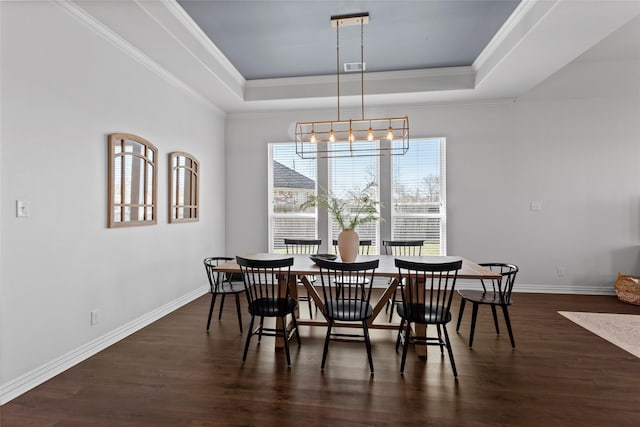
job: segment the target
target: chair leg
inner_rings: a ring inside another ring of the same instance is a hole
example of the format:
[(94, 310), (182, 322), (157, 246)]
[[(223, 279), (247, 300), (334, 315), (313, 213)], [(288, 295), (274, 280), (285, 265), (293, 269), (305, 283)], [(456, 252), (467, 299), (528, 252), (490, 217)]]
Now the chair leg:
[(313, 319), (312, 303), (312, 299), (308, 294), (307, 299), (308, 306), (310, 318)]
[(284, 342), (285, 352), (286, 356), (287, 364), (290, 368), (291, 364), (289, 348), (287, 329), (286, 324), (287, 324), (286, 320), (286, 316), (282, 316), (282, 331)]
[(398, 351), (399, 345), (401, 341), (402, 327), (403, 329), (405, 320), (403, 319), (401, 319), (400, 327), (399, 328), (397, 337), (395, 350)]
[(208, 316), (207, 326), (206, 330), (209, 331), (210, 327), (211, 320), (214, 307), (217, 295), (218, 294), (212, 293), (212, 299), (211, 301), (210, 308)]
[(333, 320), (328, 319), (328, 324), (327, 331), (323, 352), (322, 362), (321, 365), (321, 369), (324, 369), (325, 365), (326, 359), (328, 352), (329, 343), (330, 339), (331, 331), (333, 324)]
[(226, 295), (224, 294), (222, 294), (221, 303), (219, 310), (219, 318), (217, 319), (221, 320), (222, 314), (225, 298)]
[(407, 325), (405, 333), (405, 338), (403, 344), (403, 351), (401, 365), (400, 372), (403, 373), (405, 365), (408, 347), (409, 346), (410, 336), (411, 323), (407, 321)]
[(260, 344), (262, 337), (263, 327), (264, 321), (264, 317), (261, 317), (260, 320), (260, 325), (258, 333), (258, 341)]
[(455, 363), (451, 345), (449, 337), (447, 332), (446, 325), (441, 325), (443, 326), (443, 330), (446, 342), (446, 345), (448, 352), (454, 376), (455, 377), (457, 378), (457, 371)]
[(472, 346), (474, 335), (476, 322), (479, 304), (478, 304), (474, 302), (473, 305), (472, 314), (472, 318), (470, 331), (469, 342), (469, 347), (473, 347)]
[(466, 299), (464, 298), (462, 298), (460, 304), (457, 323), (456, 328), (456, 332), (460, 331), (459, 330), (462, 318), (462, 317), (466, 303)]
[(241, 313), (240, 302), (240, 298), (239, 294), (236, 293), (235, 296), (237, 313), (239, 324), (241, 334), (242, 332), (243, 334), (242, 318)]
[(509, 335), (512, 347), (513, 348), (515, 348), (515, 343), (513, 335), (512, 329), (508, 312), (508, 306), (506, 305), (502, 305), (502, 308)]
[(251, 338), (253, 334), (253, 328), (255, 317), (253, 314), (251, 317), (251, 319), (248, 334), (246, 339), (244, 351), (243, 356), (243, 363), (246, 359), (249, 345)]
[(301, 345), (301, 341), (300, 337), (299, 330), (296, 319), (295, 314), (292, 314), (292, 320), (293, 326), (295, 329), (298, 345), (299, 346)]
[(440, 324), (436, 324), (438, 338), (440, 350), (441, 350), (441, 354), (444, 354), (444, 346), (442, 338), (441, 326)]
[[(391, 299), (389, 317), (389, 322), (392, 322), (392, 320), (396, 306), (396, 297), (397, 289), (396, 289), (393, 294), (392, 298)], [(389, 304), (389, 303), (390, 302), (386, 303)]]
[(491, 308), (496, 332), (498, 335), (500, 334), (498, 321), (496, 311), (496, 307), (492, 303)]
[(374, 373), (374, 369), (372, 357), (372, 352), (367, 322), (368, 321), (364, 320), (363, 323), (364, 336), (366, 349), (367, 349), (367, 353), (370, 369), (372, 374)]

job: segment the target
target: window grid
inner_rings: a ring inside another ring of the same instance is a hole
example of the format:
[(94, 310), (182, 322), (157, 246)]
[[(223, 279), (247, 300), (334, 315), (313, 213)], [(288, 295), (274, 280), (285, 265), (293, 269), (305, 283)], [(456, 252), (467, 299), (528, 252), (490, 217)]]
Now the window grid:
[(109, 139), (109, 187), (108, 228), (118, 227), (157, 224), (156, 202), (157, 194), (156, 188), (157, 176), (156, 160), (157, 156), (157, 148), (143, 138), (130, 134), (110, 134)]

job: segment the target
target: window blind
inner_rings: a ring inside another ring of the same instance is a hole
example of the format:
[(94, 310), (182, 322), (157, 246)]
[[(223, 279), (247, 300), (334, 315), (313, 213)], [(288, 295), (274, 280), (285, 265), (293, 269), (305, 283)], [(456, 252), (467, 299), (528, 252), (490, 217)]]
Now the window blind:
[(391, 234), (393, 240), (424, 240), (425, 244), (422, 250), (422, 255), (446, 255), (446, 243), (445, 224), (446, 220), (445, 141), (441, 138), (410, 140), (410, 148), (404, 156), (393, 156), (392, 167), (392, 185)]
[(315, 159), (302, 159), (295, 153), (295, 144), (289, 143), (274, 143), (269, 145), (269, 196), (270, 200), (269, 221), (269, 238), (270, 252), (285, 253), (284, 238), (317, 239), (317, 209), (302, 211), (299, 206), (306, 201), (309, 195), (315, 195), (317, 190), (317, 167)]
[[(372, 197), (376, 200), (380, 201), (379, 189), (378, 185), (379, 179), (379, 161), (380, 157), (342, 157), (329, 159), (329, 191), (340, 198), (348, 199), (350, 191), (357, 191), (361, 190), (369, 184), (374, 182), (373, 192)], [(379, 234), (379, 222), (377, 221), (361, 225), (355, 228), (361, 240), (372, 240), (371, 254), (377, 253)], [(333, 218), (329, 218), (329, 241), (336, 239), (341, 231), (337, 223)], [(348, 143), (335, 143), (336, 146), (345, 145), (339, 149), (348, 149)], [(373, 141), (369, 143), (374, 147), (377, 142)]]

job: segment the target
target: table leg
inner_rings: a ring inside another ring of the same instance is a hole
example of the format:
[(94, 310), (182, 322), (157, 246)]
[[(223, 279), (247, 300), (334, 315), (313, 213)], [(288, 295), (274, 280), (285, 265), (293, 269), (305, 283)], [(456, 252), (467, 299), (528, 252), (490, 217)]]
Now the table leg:
[[(418, 337), (427, 337), (427, 326), (423, 324), (413, 324), (413, 333)], [(415, 354), (421, 357), (427, 358), (427, 345), (415, 345)]]
[[(287, 298), (287, 283), (288, 285), (290, 298), (297, 299), (297, 284), (295, 275), (292, 275), (287, 278), (286, 276), (282, 276), (278, 277), (278, 287), (281, 298)], [(285, 347), (284, 339), (288, 339), (288, 337), (276, 336), (275, 343), (275, 347), (276, 349)], [(276, 330), (282, 330), (283, 324), (283, 319), (277, 316), (276, 321)], [(294, 314), (297, 318), (298, 314), (298, 309), (296, 308)], [(290, 326), (291, 325), (287, 324), (287, 332), (291, 331), (290, 330)]]
[(298, 278), (303, 284), (307, 292), (308, 296), (312, 298), (318, 308), (322, 311), (323, 307), (323, 301), (316, 289), (307, 278), (306, 276), (301, 276)]

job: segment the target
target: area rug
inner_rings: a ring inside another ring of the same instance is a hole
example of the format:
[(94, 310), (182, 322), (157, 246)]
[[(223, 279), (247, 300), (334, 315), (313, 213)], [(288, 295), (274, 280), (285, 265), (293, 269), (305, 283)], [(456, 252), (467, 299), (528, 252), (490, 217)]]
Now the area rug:
[(558, 311), (558, 313), (582, 327), (621, 348), (639, 358), (640, 358), (640, 315), (581, 312), (576, 312)]

